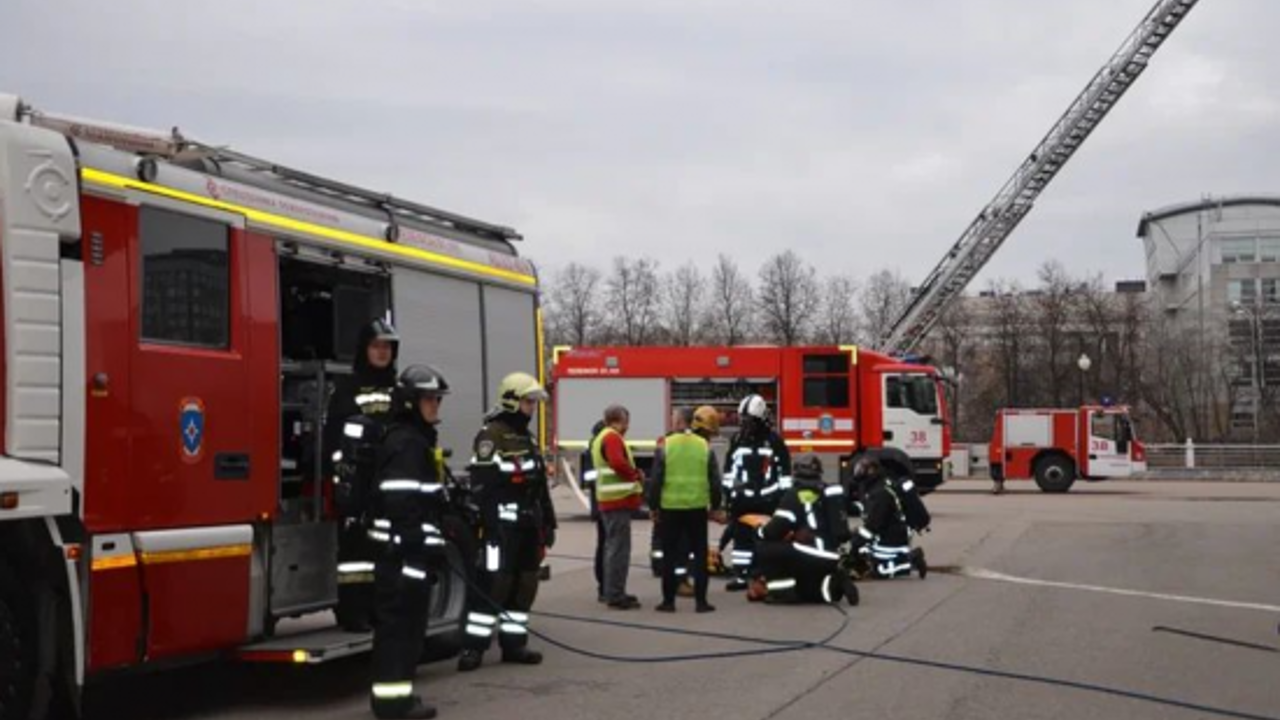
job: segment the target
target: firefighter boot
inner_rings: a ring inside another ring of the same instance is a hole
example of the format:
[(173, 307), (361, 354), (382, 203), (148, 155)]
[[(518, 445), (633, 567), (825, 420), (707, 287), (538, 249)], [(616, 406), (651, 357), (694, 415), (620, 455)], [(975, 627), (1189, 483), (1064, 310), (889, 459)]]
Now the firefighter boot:
[(502, 662), (513, 664), (536, 665), (541, 664), (543, 657), (540, 652), (524, 647), (505, 648), (502, 652)]
[(843, 596), (850, 606), (857, 606), (860, 602), (860, 593), (852, 577), (846, 572), (839, 573)]
[(476, 670), (481, 667), (483, 660), (483, 651), (471, 648), (467, 648), (460, 653), (458, 661), (458, 672), (468, 672)]
[(923, 548), (913, 548), (910, 554), (911, 563), (919, 575), (920, 579), (925, 579), (927, 575), (928, 569), (924, 553)]
[(430, 720), (438, 715), (435, 707), (425, 703), (417, 696), (411, 696), (402, 702), (392, 703), (378, 702), (373, 705), (374, 716), (380, 720)]

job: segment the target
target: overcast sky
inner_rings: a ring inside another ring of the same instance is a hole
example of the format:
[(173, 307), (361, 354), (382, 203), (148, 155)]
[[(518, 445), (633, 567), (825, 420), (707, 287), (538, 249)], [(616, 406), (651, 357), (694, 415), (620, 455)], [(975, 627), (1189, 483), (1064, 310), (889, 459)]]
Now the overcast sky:
[[(752, 273), (764, 257), (789, 247), (826, 271), (864, 276), (881, 267), (895, 267), (913, 281), (921, 280), (1152, 4), (1152, 0), (436, 0), (351, 0), (175, 2), (171, 0), (0, 0), (0, 92), (16, 93), (44, 109), (156, 128), (181, 127), (188, 135), (520, 229), (527, 238), (523, 251), (547, 268), (575, 259), (603, 264), (615, 253), (647, 253), (670, 267), (691, 259), (706, 268), (718, 252), (734, 254)], [(1141, 212), (1210, 193), (1277, 192), (1280, 163), (1279, 2), (1275, 0), (1202, 0), (1143, 76), (1044, 195), (1031, 215), (990, 264), (985, 277), (1030, 278), (1043, 260), (1057, 257), (1076, 273), (1102, 272), (1109, 279), (1144, 276), (1141, 242), (1133, 237)]]

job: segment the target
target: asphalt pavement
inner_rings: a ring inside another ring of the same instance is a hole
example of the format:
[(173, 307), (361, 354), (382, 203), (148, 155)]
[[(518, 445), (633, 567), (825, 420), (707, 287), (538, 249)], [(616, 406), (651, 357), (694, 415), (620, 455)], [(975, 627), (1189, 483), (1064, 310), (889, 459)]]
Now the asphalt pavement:
[[(985, 482), (957, 481), (927, 499), (935, 526), (921, 541), (933, 570), (928, 578), (861, 583), (862, 604), (855, 608), (763, 606), (712, 582), (713, 615), (698, 615), (683, 597), (675, 615), (657, 614), (658, 582), (647, 572), (648, 523), (634, 524), (635, 563), (629, 589), (643, 599), (643, 610), (614, 612), (597, 603), (590, 565), (594, 528), (568, 494), (556, 497), (563, 517), (551, 561), (553, 578), (541, 588), (533, 620), (546, 661), (539, 667), (502, 666), (493, 651), (481, 671), (459, 675), (450, 661), (420, 668), (418, 689), (441, 709), (441, 718), (513, 718), (519, 720), (727, 717), (739, 720), (839, 718), (1082, 719), (1089, 718), (1280, 718), (1280, 483), (1128, 482), (1080, 484), (1068, 495), (1049, 496), (1022, 484), (1000, 497), (990, 496)], [(91, 719), (367, 718), (367, 658), (354, 658), (316, 667), (207, 664), (112, 680), (90, 694)]]

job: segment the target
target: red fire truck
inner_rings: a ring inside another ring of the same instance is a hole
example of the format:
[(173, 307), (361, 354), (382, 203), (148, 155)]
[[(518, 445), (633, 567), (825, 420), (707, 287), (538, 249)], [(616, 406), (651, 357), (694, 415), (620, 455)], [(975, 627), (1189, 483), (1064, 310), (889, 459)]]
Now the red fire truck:
[[(402, 335), (401, 363), (429, 362), (443, 369), (454, 390), (447, 403), (442, 445), (465, 450), (503, 374), (542, 366), (536, 273), (514, 248), (513, 230), (319, 177), (181, 137), (41, 113), (10, 96), (0, 96), (0, 443), (0, 720), (18, 720), (74, 710), (84, 683), (114, 670), (227, 655), (253, 660), (313, 663), (368, 649), (370, 638), (333, 631), (326, 611), (336, 603), (336, 531), (325, 499), (321, 424), (331, 380), (348, 370), (359, 327), (376, 317), (393, 317)], [(429, 647), (441, 653), (457, 641), (464, 593), (447, 575), (435, 589)]]
[(991, 477), (996, 480), (1024, 480), (1034, 478), (1041, 491), (1053, 493), (1068, 492), (1077, 478), (1093, 480), (1131, 476), (1146, 471), (1146, 455), (1144, 445), (1136, 438), (1128, 407), (1085, 406), (1077, 409), (1003, 409), (998, 412), (989, 451)]
[(736, 430), (738, 402), (749, 394), (759, 394), (770, 403), (776, 427), (792, 452), (812, 452), (827, 456), (829, 473), (868, 447), (897, 447), (909, 456), (922, 486), (931, 490), (944, 482), (951, 438), (939, 373), (928, 365), (906, 363), (852, 346), (779, 347), (771, 346), (737, 347), (561, 347), (553, 349), (552, 388), (554, 415), (551, 449), (567, 462), (587, 445), (591, 429), (607, 404), (621, 403), (632, 412), (628, 441), (642, 463), (650, 458), (657, 439), (669, 431), (672, 408), (711, 405), (722, 412), (724, 440)]

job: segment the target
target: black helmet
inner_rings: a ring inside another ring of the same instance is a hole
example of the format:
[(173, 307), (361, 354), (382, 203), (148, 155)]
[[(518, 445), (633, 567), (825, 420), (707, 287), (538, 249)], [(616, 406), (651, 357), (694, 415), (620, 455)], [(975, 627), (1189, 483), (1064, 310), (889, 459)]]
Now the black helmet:
[(426, 396), (435, 396), (439, 397), (449, 394), (449, 386), (443, 375), (430, 365), (412, 365), (401, 373), (394, 392), (393, 403), (397, 409), (403, 412), (416, 412), (418, 400)]
[(820, 481), (823, 476), (823, 466), (819, 456), (812, 454), (807, 454), (797, 459), (793, 464), (793, 476), (798, 480)]
[(368, 361), (367, 350), (370, 344), (376, 341), (386, 341), (392, 345), (392, 361), (389, 369), (390, 375), (388, 381), (394, 376), (394, 370), (399, 349), (400, 338), (394, 326), (387, 320), (380, 318), (376, 318), (363, 327), (358, 337), (356, 351), (353, 360), (353, 368), (358, 375), (371, 371)]

